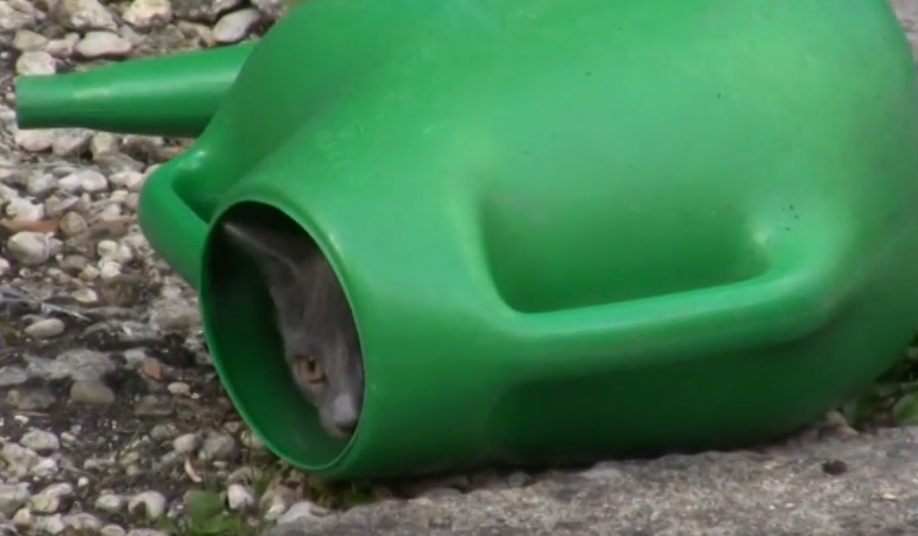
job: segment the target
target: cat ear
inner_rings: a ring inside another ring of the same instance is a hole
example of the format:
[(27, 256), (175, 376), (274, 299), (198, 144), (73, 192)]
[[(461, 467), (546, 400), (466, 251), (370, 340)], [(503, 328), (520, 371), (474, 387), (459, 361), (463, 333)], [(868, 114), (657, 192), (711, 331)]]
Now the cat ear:
[(235, 245), (257, 260), (267, 271), (278, 276), (295, 277), (298, 270), (299, 261), (309, 250), (311, 243), (307, 242), (304, 237), (285, 232), (246, 223), (224, 222), (222, 228), (228, 239)]

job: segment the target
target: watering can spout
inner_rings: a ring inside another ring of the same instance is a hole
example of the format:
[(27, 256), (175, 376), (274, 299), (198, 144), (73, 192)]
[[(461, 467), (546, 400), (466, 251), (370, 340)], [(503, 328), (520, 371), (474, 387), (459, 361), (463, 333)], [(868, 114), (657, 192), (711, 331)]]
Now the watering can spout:
[(253, 43), (155, 58), (135, 60), (97, 68), (90, 71), (49, 76), (23, 76), (18, 79), (15, 89), (18, 127), (23, 129), (42, 128), (80, 127), (117, 133), (182, 137), (196, 137), (204, 130), (254, 47)]

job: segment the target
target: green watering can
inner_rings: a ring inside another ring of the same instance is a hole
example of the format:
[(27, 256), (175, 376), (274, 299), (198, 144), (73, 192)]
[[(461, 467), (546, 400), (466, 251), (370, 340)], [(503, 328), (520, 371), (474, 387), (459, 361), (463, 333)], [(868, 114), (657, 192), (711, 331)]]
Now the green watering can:
[[(199, 290), (208, 340), (222, 380), (241, 414), (277, 454), (312, 473), (338, 479), (400, 475), (499, 463), (584, 462), (604, 457), (739, 446), (787, 433), (846, 400), (889, 367), (908, 344), (918, 320), (918, 102), (913, 62), (905, 39), (886, 0), (690, 0), (442, 1), (420, 0), (314, 0), (288, 14), (260, 43), (102, 68), (87, 73), (19, 79), (17, 99), (22, 127), (85, 126), (115, 131), (197, 136), (195, 145), (149, 177), (141, 196), (140, 221), (155, 249)], [(227, 243), (218, 225), (227, 218), (298, 228), (313, 238), (340, 278), (353, 311), (364, 356), (366, 381), (362, 418), (350, 441), (323, 433), (315, 411), (297, 392), (284, 363), (267, 293), (253, 264)]]

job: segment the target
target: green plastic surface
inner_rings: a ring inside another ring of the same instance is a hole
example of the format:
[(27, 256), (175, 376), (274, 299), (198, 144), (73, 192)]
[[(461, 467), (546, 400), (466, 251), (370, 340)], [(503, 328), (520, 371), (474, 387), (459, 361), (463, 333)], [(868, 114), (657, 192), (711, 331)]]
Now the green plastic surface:
[[(252, 53), (195, 146), (150, 176), (141, 197), (140, 221), (154, 247), (200, 290), (207, 335), (220, 375), (241, 414), (275, 452), (311, 472), (333, 478), (398, 475), (490, 463), (569, 462), (670, 450), (729, 447), (784, 434), (847, 399), (892, 364), (911, 338), (918, 318), (918, 110), (914, 65), (905, 39), (886, 0), (822, 0), (544, 1), (316, 0), (303, 5), (274, 27)], [(332, 440), (320, 430), (315, 413), (295, 391), (281, 358), (268, 300), (255, 268), (211, 229), (228, 215), (304, 228), (328, 257), (346, 289), (359, 328), (367, 379), (363, 416), (352, 441)]]

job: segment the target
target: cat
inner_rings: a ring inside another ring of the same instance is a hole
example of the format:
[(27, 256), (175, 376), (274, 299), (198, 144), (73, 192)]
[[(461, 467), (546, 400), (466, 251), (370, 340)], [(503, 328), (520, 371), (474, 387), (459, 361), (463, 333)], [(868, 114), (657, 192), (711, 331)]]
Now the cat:
[(363, 360), (355, 323), (343, 290), (329, 263), (306, 233), (285, 232), (247, 223), (225, 222), (221, 228), (231, 242), (256, 262), (261, 271), (275, 309), (275, 324), (282, 342), (286, 362), (291, 371), (294, 382), (304, 396), (318, 411), (322, 427), (334, 437), (349, 439), (356, 428), (362, 408), (364, 384)]

